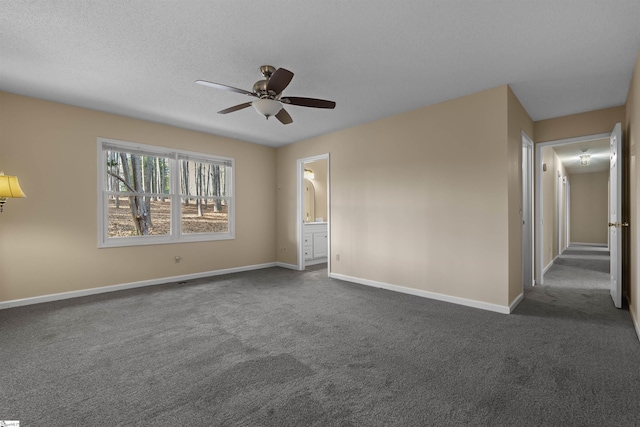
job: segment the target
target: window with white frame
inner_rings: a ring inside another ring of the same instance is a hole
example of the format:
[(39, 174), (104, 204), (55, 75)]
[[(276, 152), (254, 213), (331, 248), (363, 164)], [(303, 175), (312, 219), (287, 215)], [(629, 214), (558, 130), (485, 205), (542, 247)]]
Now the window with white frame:
[(234, 159), (230, 158), (100, 138), (98, 142), (98, 174), (99, 200), (98, 213), (99, 247), (129, 246), (194, 241), (230, 239), (235, 238), (233, 184)]

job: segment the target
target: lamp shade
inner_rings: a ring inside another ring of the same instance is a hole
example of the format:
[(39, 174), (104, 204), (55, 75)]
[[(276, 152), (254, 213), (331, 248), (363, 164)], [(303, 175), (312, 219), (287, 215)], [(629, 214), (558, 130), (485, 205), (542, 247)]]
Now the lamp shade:
[(253, 100), (252, 105), (259, 113), (267, 118), (271, 116), (276, 115), (282, 108), (282, 104), (278, 101), (266, 98), (261, 99)]
[(26, 197), (19, 184), (17, 176), (4, 175), (1, 171), (0, 173), (0, 198), (22, 198)]

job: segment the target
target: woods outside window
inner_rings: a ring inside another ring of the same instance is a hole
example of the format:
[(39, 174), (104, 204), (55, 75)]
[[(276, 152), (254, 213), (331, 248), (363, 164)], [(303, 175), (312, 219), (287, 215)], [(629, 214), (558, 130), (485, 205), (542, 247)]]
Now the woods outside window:
[(234, 239), (233, 159), (229, 158), (100, 138), (98, 142), (99, 204), (98, 209), (99, 247), (125, 246), (192, 241)]

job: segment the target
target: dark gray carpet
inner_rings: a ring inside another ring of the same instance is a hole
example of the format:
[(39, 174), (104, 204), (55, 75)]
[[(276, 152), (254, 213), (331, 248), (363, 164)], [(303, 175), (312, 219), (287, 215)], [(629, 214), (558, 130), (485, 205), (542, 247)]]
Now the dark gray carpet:
[(584, 245), (572, 244), (566, 249), (562, 253), (561, 257), (566, 257), (576, 255), (580, 256), (584, 258), (587, 257), (608, 258), (610, 254), (609, 250), (606, 246), (588, 245)]
[(527, 290), (525, 299), (512, 315), (503, 315), (328, 279), (325, 270), (317, 267), (304, 272), (276, 268), (153, 287), (0, 311), (0, 419), (18, 419), (25, 426), (452, 426), (481, 425), (504, 426), (621, 426), (636, 425), (640, 419), (640, 346), (627, 311), (614, 309), (606, 289), (542, 286)]
[(569, 246), (555, 261), (552, 268), (545, 274), (544, 278), (545, 284), (555, 287), (580, 289), (584, 290), (608, 290), (610, 278), (609, 274), (610, 268), (610, 259), (608, 249), (595, 246)]

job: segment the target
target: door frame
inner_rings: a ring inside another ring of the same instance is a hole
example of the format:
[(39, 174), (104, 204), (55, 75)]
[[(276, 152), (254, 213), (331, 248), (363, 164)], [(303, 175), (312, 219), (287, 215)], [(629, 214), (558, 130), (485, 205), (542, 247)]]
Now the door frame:
[(521, 170), (522, 176), (522, 242), (522, 279), (523, 287), (534, 285), (535, 258), (534, 255), (534, 217), (533, 213), (534, 197), (533, 191), (534, 173), (534, 152), (533, 150), (534, 144), (532, 140), (525, 132), (521, 132), (522, 140), (522, 166)]
[(330, 176), (330, 156), (328, 152), (320, 155), (298, 159), (297, 164), (297, 212), (296, 217), (297, 225), (296, 229), (297, 253), (297, 269), (301, 271), (305, 269), (304, 245), (304, 187), (304, 172), (305, 164), (321, 160), (326, 160), (327, 164), (327, 169), (326, 173), (327, 179), (326, 187), (327, 191), (327, 274), (329, 275), (331, 271), (331, 207), (330, 203), (331, 199), (330, 195), (331, 189), (330, 185), (331, 181)]
[(563, 214), (564, 210), (563, 209), (564, 197), (563, 199), (564, 189), (564, 185), (565, 179), (560, 171), (557, 172), (557, 187), (556, 185), (557, 195), (556, 199), (557, 207), (557, 224), (558, 246), (557, 248), (559, 257), (561, 255), (564, 249), (563, 245), (564, 241), (563, 230), (564, 232), (563, 221), (564, 221)]
[(570, 196), (571, 184), (568, 178), (567, 178), (564, 184), (565, 186), (565, 217), (564, 221), (565, 229), (565, 244), (566, 242), (565, 250), (569, 247), (571, 243), (570, 238), (570, 215), (571, 205)]
[(601, 139), (608, 139), (612, 132), (603, 133), (544, 142), (535, 143), (535, 159), (536, 167), (535, 186), (535, 211), (536, 215), (535, 230), (535, 284), (544, 284), (543, 277), (544, 270), (543, 259), (543, 252), (544, 242), (543, 229), (544, 219), (542, 179), (543, 170), (542, 169), (542, 149), (548, 147), (567, 145)]

